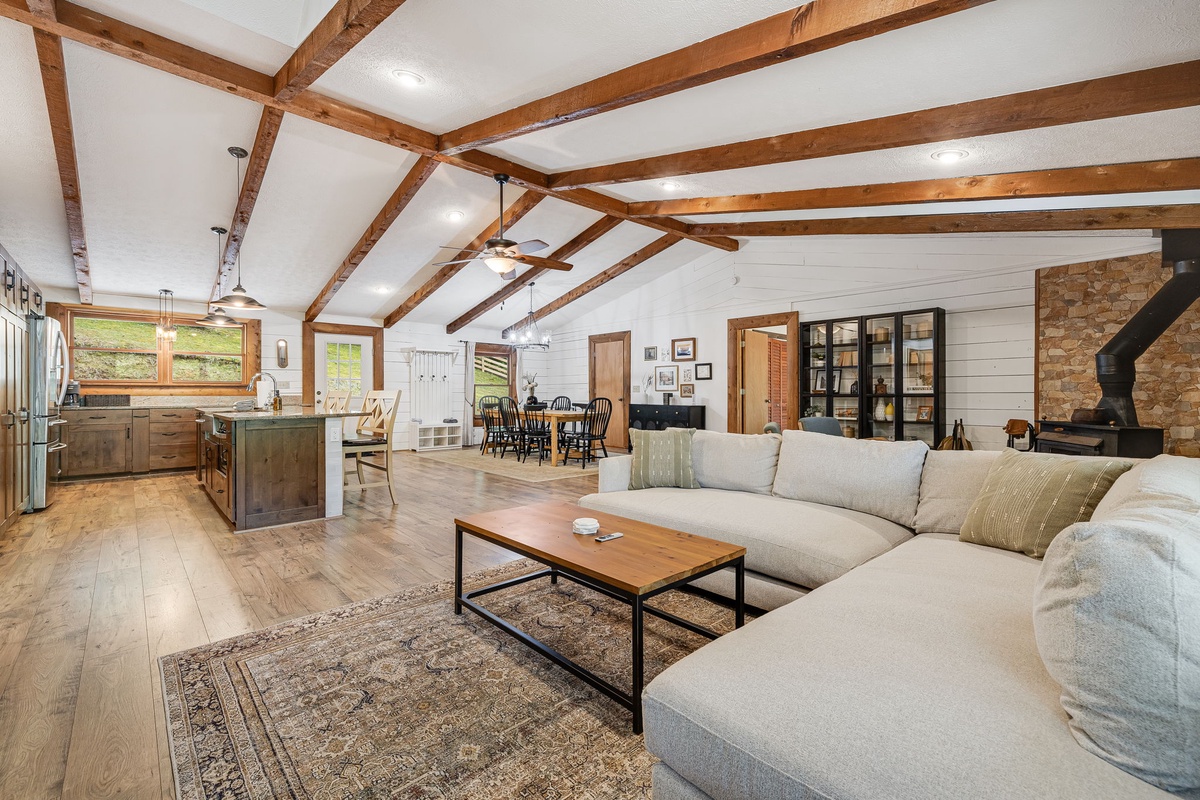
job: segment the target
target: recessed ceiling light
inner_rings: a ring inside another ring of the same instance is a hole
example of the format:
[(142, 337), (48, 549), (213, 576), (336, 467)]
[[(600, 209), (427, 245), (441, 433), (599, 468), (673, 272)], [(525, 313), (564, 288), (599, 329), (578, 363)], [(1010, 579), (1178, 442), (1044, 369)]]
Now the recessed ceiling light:
[(454, 222), (462, 221), (465, 217), (464, 211), (456, 210), (448, 211), (445, 216), (447, 220)]
[(391, 293), (390, 287), (384, 286), (379, 286), (374, 289), (375, 293), (383, 294), (387, 294)]
[(402, 84), (409, 87), (416, 87), (425, 83), (425, 78), (417, 73), (408, 70), (400, 69), (395, 69), (390, 74)]
[(670, 181), (665, 181), (660, 184), (662, 188), (668, 191), (677, 191), (680, 187), (678, 183)]
[(934, 152), (931, 157), (935, 160), (945, 164), (952, 164), (968, 157), (969, 153), (967, 151), (959, 149), (947, 149)]

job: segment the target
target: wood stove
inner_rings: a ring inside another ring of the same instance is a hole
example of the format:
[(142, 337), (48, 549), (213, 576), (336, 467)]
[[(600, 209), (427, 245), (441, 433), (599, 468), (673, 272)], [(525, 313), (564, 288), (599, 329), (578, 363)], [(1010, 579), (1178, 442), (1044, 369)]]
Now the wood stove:
[(1164, 430), (1159, 428), (1136, 426), (1086, 424), (1060, 421), (1041, 420), (1035, 448), (1038, 452), (1074, 455), (1102, 456), (1128, 458), (1151, 458), (1162, 453), (1164, 448)]

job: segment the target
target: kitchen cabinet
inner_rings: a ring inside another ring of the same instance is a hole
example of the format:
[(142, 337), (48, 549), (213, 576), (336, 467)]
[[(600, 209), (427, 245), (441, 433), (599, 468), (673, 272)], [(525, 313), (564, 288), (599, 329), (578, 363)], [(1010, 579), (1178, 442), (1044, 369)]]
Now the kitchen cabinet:
[(4, 249), (0, 246), (0, 345), (3, 349), (0, 358), (0, 530), (4, 529), (26, 509), (30, 488), (30, 408), (31, 402), (28, 378), (28, 312), (43, 312), (41, 293), (16, 264)]
[[(147, 408), (86, 408), (64, 409), (61, 414), (67, 424), (63, 439), (69, 446), (65, 453), (63, 474), (70, 477), (79, 477), (128, 473), (141, 474), (164, 469), (195, 468), (197, 456), (195, 411), (187, 408), (169, 409)], [(127, 444), (123, 463), (117, 436), (118, 429), (124, 431)]]
[(109, 475), (130, 472), (130, 445), (131, 421), (123, 423), (69, 426), (69, 436), (66, 462), (64, 473), (71, 477)]

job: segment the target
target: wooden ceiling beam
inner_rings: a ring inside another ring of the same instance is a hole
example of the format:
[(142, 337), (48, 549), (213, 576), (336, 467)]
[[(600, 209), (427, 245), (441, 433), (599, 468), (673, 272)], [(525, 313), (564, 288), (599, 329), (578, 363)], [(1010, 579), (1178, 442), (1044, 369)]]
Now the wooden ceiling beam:
[(307, 322), (314, 321), (358, 267), (433, 174), (440, 162), (428, 157), (421, 157), (409, 171), (347, 256), (333, 274), (307, 310), (303, 319)]
[(813, 189), (782, 192), (640, 202), (630, 203), (630, 214), (651, 216), (698, 215), (866, 207), (947, 201), (1031, 198), (1187, 190), (1200, 189), (1200, 158), (1128, 163), (953, 178)]
[(56, 0), (26, 0), (28, 10), (32, 13), (50, 19), (57, 19), (56, 4)]
[[(654, 241), (580, 285), (572, 289), (555, 300), (534, 312), (534, 319), (538, 321), (572, 303), (636, 267), (682, 240), (682, 237), (672, 234), (667, 234)], [(524, 320), (510, 326), (503, 331), (502, 337), (507, 338)]]
[(60, 37), (35, 29), (34, 35), (57, 163), (80, 302), (91, 305), (93, 297), (89, 258), (85, 232), (80, 186), (63, 52)]
[(991, 0), (863, 0), (848, 3), (843, 0), (814, 0), (808, 3), (528, 103), (441, 135), (439, 142), (441, 152), (453, 154), (499, 142), (780, 63), (981, 5)]
[(1200, 105), (1200, 60), (1197, 60), (1058, 86), (781, 135), (570, 171), (549, 176), (550, 189), (566, 189), (712, 172), (933, 143), (1126, 116)]
[[(447, 334), (454, 334), (517, 293), (545, 273), (548, 269), (535, 267), (527, 270), (512, 281), (506, 282), (502, 288), (447, 325)], [(605, 215), (548, 257), (553, 260), (566, 261), (620, 224), (623, 219)]]
[(318, 79), (352, 48), (382, 23), (403, 4), (406, 0), (337, 0), (335, 5), (306, 38), (274, 77), (274, 96), (281, 101), (291, 101)]
[(246, 231), (260, 192), (270, 158), (282, 124), (283, 112), (271, 107), (264, 107), (254, 142), (248, 157), (246, 172), (241, 184), (233, 218), (228, 228), (228, 236), (209, 299), (215, 299), (223, 295), (222, 287), (237, 262)]
[(937, 234), (1167, 229), (1200, 227), (1200, 204), (1183, 205), (1028, 211), (916, 215), (712, 224), (692, 226), (700, 233), (752, 237), (774, 236), (919, 235)]
[[(487, 241), (498, 234), (502, 218), (506, 232), (544, 199), (544, 195), (533, 192), (526, 192), (506, 208), (499, 217), (479, 234), (465, 247), (446, 261), (458, 261), (464, 259), (474, 259), (485, 246)], [(443, 266), (419, 288), (385, 318), (384, 327), (391, 327), (410, 313), (464, 268), (473, 262), (448, 263)]]

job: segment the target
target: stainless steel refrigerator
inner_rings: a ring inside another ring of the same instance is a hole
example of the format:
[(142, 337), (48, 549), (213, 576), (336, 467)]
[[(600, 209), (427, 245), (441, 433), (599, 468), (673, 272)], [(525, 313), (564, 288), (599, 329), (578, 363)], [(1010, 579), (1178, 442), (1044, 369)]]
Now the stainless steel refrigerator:
[(30, 316), (29, 321), (29, 355), (31, 398), (31, 473), (29, 511), (36, 511), (49, 507), (55, 484), (62, 472), (61, 465), (68, 444), (60, 439), (64, 423), (59, 412), (69, 377), (67, 344), (60, 323), (49, 317)]

